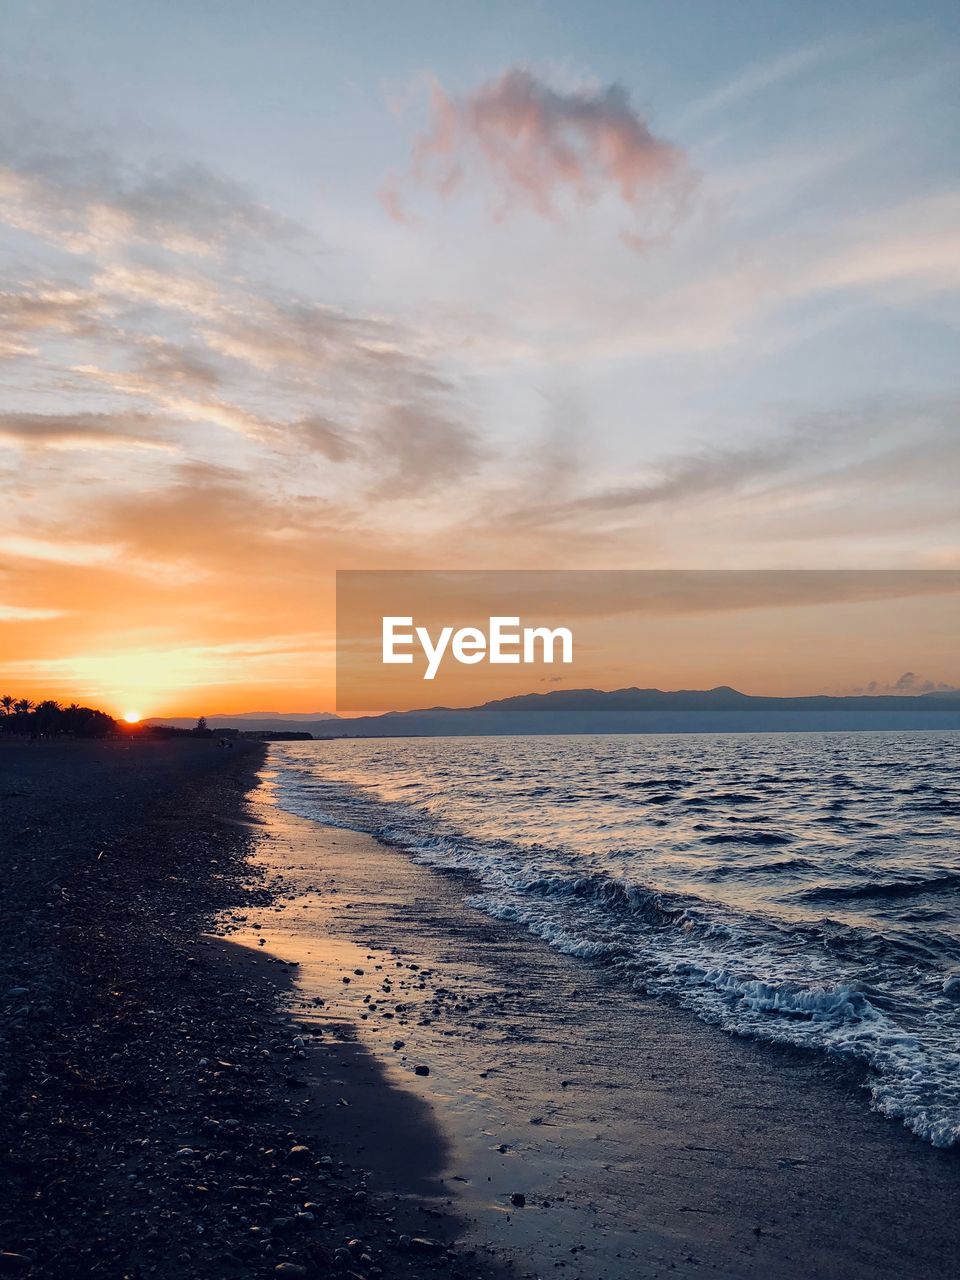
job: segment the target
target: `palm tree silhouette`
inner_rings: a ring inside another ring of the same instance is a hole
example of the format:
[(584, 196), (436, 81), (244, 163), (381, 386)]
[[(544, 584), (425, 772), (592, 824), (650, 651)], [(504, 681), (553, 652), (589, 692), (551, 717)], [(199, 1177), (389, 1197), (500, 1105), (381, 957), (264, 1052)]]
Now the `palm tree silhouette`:
[(66, 707), (51, 698), (36, 703), (26, 698), (17, 699), (4, 694), (0, 699), (0, 727), (5, 735), (10, 733), (35, 738), (53, 738), (65, 735), (83, 738), (102, 738), (117, 731), (117, 725), (113, 718), (101, 710), (80, 705), (75, 702)]

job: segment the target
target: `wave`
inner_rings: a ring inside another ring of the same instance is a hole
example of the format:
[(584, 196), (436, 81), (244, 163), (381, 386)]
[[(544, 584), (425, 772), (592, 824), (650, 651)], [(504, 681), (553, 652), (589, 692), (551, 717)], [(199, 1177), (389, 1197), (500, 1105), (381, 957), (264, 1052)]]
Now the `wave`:
[(787, 845), (793, 841), (791, 836), (776, 832), (761, 830), (748, 830), (750, 831), (722, 832), (702, 837), (702, 843), (710, 845), (743, 844), (771, 847)]
[(629, 779), (624, 781), (622, 785), (628, 789), (642, 788), (655, 790), (664, 789), (671, 789), (678, 790), (685, 789), (690, 783), (685, 779), (663, 778), (646, 778), (642, 779)]
[(854, 885), (819, 885), (799, 892), (796, 896), (806, 901), (828, 903), (877, 898), (904, 898), (931, 893), (942, 892), (960, 888), (960, 873), (946, 873), (942, 875), (912, 880), (872, 881)]
[[(371, 754), (369, 744), (339, 746), (352, 769), (336, 777), (336, 761), (311, 756), (309, 766), (284, 774), (286, 755), (303, 765), (312, 745), (276, 749), (280, 804), (305, 817), (370, 832), (429, 866), (470, 876), (463, 887), (474, 907), (526, 929), (565, 954), (610, 968), (612, 980), (672, 1001), (735, 1034), (833, 1054), (865, 1065), (874, 1106), (938, 1147), (960, 1143), (960, 942), (953, 935), (950, 893), (960, 887), (946, 816), (953, 802), (947, 799), (940, 824), (904, 816), (920, 805), (888, 804), (893, 782), (903, 773), (899, 757), (891, 759), (891, 786), (864, 786), (850, 771), (822, 769), (812, 742), (802, 746), (814, 769), (761, 774), (747, 756), (729, 758), (723, 743), (709, 764), (692, 754), (677, 773), (670, 758), (635, 769), (603, 752), (646, 750), (642, 744), (570, 744), (578, 753), (565, 765), (553, 743), (544, 761), (531, 754), (505, 767), (502, 743), (471, 744), (466, 766), (448, 745), (433, 758), (418, 744), (397, 743)], [(784, 784), (788, 799), (772, 801), (756, 792), (764, 782)], [(857, 847), (860, 827), (873, 827), (868, 851)], [(695, 822), (693, 806), (702, 806), (707, 821)], [(718, 805), (736, 806), (736, 816), (721, 815)], [(934, 865), (920, 875), (921, 857)], [(837, 919), (816, 908), (835, 908)]]
[(732, 865), (727, 863), (711, 868), (707, 874), (710, 880), (722, 880), (744, 876), (769, 875), (778, 876), (797, 875), (801, 873), (820, 870), (818, 864), (810, 858), (798, 857), (783, 857), (773, 861), (757, 863), (748, 863), (740, 861)]
[[(737, 965), (746, 957), (735, 953), (712, 963), (703, 949), (701, 957), (645, 952), (645, 948), (598, 934), (596, 922), (563, 920), (543, 911), (542, 904), (496, 893), (475, 895), (470, 903), (496, 918), (519, 924), (563, 953), (618, 968), (629, 985), (646, 994), (668, 996), (706, 1021), (740, 1036), (810, 1050), (818, 1050), (863, 1064), (871, 1073), (866, 1082), (874, 1107), (937, 1147), (950, 1147), (960, 1140), (960, 1055), (949, 1049), (934, 1053), (854, 981), (824, 979), (820, 982), (756, 974)], [(960, 993), (960, 982), (946, 981), (940, 989), (955, 1001)]]
[[(634, 988), (647, 994), (672, 997), (677, 1003), (732, 1034), (807, 1050), (816, 1050), (864, 1064), (870, 1074), (865, 1082), (875, 1108), (935, 1146), (950, 1147), (960, 1140), (960, 1057), (952, 1045), (931, 1050), (919, 1036), (906, 1031), (880, 1001), (852, 981), (809, 981), (748, 972), (736, 964), (746, 958), (736, 953), (711, 964), (706, 954), (700, 959), (660, 952), (651, 955), (624, 942), (601, 936), (585, 922), (563, 921), (543, 912), (539, 905), (496, 894), (480, 894), (470, 902), (494, 917), (522, 925), (562, 953), (618, 968)], [(960, 979), (948, 978), (940, 983), (946, 999), (960, 998)]]

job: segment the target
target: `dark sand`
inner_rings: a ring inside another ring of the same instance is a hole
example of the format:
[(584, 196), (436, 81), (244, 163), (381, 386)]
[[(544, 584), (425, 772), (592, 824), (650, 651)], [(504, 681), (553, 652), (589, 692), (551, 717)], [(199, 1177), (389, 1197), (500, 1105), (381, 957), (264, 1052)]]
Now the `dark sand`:
[[(515, 1262), (517, 1274), (617, 1279), (675, 1275), (781, 1280), (956, 1277), (960, 1271), (960, 1157), (936, 1150), (870, 1110), (859, 1072), (823, 1058), (736, 1039), (661, 1001), (628, 993), (599, 967), (560, 955), (511, 925), (493, 921), (467, 906), (470, 880), (431, 871), (365, 836), (292, 818), (273, 807), (268, 783), (251, 798), (264, 825), (260, 861), (286, 881), (286, 894), (240, 936), (299, 963), (299, 999), (327, 1041), (351, 1032), (383, 1065), (389, 1079), (430, 1104), (447, 1138), (445, 1185), (467, 1219), (467, 1241)], [(363, 1083), (344, 1070), (344, 1101), (376, 1108)], [(345, 1119), (331, 1136), (347, 1156), (361, 1139)]]
[[(0, 1274), (77, 1278), (324, 1276), (493, 1275), (447, 1245), (461, 1230), (439, 1182), (447, 1150), (422, 1099), (391, 1089), (374, 1058), (355, 1045), (311, 1048), (285, 1008), (292, 971), (256, 948), (246, 949), (207, 933), (228, 908), (255, 919), (271, 898), (247, 862), (254, 832), (243, 805), (264, 751), (253, 745), (224, 751), (213, 741), (0, 744), (0, 1160)], [(331, 1138), (344, 1092), (337, 1060), (375, 1105), (350, 1110), (353, 1162), (342, 1162)], [(380, 1145), (375, 1199), (363, 1157), (388, 1127), (391, 1141)]]

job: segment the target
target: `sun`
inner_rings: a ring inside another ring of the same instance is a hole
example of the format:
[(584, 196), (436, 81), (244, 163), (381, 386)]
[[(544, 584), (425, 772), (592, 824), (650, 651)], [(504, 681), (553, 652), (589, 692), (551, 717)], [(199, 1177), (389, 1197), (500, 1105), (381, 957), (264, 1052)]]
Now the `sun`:
[(131, 724), (135, 724), (139, 723), (141, 719), (140, 711), (130, 710), (125, 712), (123, 718), (126, 723)]

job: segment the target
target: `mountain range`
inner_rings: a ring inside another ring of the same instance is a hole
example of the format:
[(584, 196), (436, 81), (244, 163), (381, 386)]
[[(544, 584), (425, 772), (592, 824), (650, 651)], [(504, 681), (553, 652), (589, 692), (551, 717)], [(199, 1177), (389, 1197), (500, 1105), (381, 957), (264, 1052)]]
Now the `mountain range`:
[[(312, 733), (314, 724), (320, 721), (340, 719), (333, 712), (287, 713), (258, 711), (254, 712), (210, 715), (205, 717), (208, 727), (213, 730), (234, 727), (250, 731), (277, 732), (304, 731)], [(148, 718), (147, 724), (190, 729), (196, 725), (197, 717)]]
[[(670, 691), (634, 688), (606, 691), (588, 689), (523, 695), (466, 708), (437, 707), (346, 719), (327, 713), (303, 713), (274, 716), (269, 713), (206, 717), (210, 728), (235, 727), (268, 731), (306, 731), (316, 738), (605, 733), (861, 731), (937, 729), (960, 730), (960, 691), (907, 695), (885, 695), (774, 697), (747, 695), (725, 685), (711, 689)], [(163, 722), (191, 727), (193, 720), (168, 720)]]

